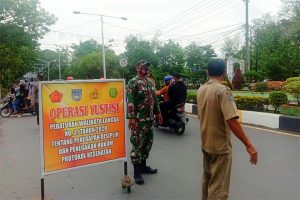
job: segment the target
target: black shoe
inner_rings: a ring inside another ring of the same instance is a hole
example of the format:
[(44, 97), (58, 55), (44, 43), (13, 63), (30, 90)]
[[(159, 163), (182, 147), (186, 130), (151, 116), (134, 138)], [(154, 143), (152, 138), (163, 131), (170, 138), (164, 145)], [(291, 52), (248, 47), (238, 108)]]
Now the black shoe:
[(134, 174), (135, 184), (136, 182), (139, 186), (140, 185), (144, 184), (144, 180), (142, 176), (141, 175), (141, 168), (140, 164), (134, 164)]
[(144, 174), (156, 174), (158, 170), (157, 169), (153, 169), (149, 166), (146, 165), (146, 160), (142, 160), (141, 169), (141, 173)]

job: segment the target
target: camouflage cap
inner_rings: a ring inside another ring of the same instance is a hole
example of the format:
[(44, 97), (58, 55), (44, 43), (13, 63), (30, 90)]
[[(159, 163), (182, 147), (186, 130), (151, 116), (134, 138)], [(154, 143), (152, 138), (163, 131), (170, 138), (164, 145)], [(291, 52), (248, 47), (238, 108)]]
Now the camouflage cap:
[(138, 61), (136, 65), (136, 67), (147, 67), (147, 69), (150, 65), (150, 63), (145, 60), (141, 59), (143, 60)]

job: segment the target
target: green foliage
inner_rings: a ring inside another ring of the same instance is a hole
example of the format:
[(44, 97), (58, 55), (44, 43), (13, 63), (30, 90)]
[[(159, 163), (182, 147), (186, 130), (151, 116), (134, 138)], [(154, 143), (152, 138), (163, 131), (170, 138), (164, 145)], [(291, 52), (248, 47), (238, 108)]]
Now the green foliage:
[(33, 59), (36, 57), (37, 53), (36, 49), (37, 43), (31, 39), (30, 35), (28, 34), (21, 28), (11, 24), (0, 24), (0, 31), (1, 35), (0, 40), (0, 82), (4, 88), (10, 87), (13, 81), (21, 76), (30, 70), (30, 66), (33, 65)]
[(259, 92), (263, 92), (267, 91), (268, 87), (266, 82), (259, 82), (255, 84), (254, 83), (253, 89), (254, 91)]
[(222, 84), (228, 87), (232, 90), (232, 88), (233, 90), (232, 85), (228, 78), (223, 81), (221, 81)]
[[(66, 69), (66, 73), (65, 71), (66, 76), (70, 75), (77, 79), (98, 79), (103, 77), (103, 71), (102, 54), (99, 49), (100, 45), (94, 40), (90, 40), (82, 43), (79, 45), (73, 45), (72, 47), (74, 51), (72, 62), (70, 67)], [(119, 78), (123, 77), (123, 70), (119, 65), (119, 57), (115, 53), (115, 52), (107, 48), (105, 51), (106, 71), (107, 78)]]
[(293, 78), (289, 78), (285, 81), (288, 83), (290, 83), (294, 81), (300, 81), (300, 77), (291, 77)]
[(54, 24), (55, 20), (54, 16), (45, 11), (40, 5), (38, 0), (23, 1), (19, 0), (1, 0), (0, 7), (0, 31), (1, 35), (0, 40), (0, 82), (4, 88), (8, 88), (15, 79), (19, 78), (27, 72), (33, 69), (36, 57), (37, 57), (38, 41), (48, 30), (49, 32), (48, 26)]
[(245, 110), (251, 110), (260, 111), (264, 110), (264, 105), (268, 105), (268, 98), (261, 97), (245, 96), (235, 96), (234, 99), (238, 109)]
[(284, 85), (284, 90), (292, 95), (297, 101), (298, 105), (300, 105), (300, 79), (298, 82), (296, 79), (292, 79), (293, 81), (290, 79), (288, 83)]
[(197, 103), (197, 93), (193, 92), (188, 92), (187, 95), (187, 102), (192, 103)]
[(240, 41), (239, 38), (241, 36), (237, 35), (233, 38), (227, 38), (224, 43), (224, 44), (221, 49), (222, 54), (225, 56), (231, 56), (237, 58), (243, 58), (242, 54), (243, 52), (242, 48), (241, 50), (241, 45), (239, 41)]
[(188, 85), (193, 88), (199, 88), (200, 84), (204, 83), (207, 77), (206, 76), (206, 67), (208, 62), (211, 58), (216, 56), (215, 52), (214, 51), (210, 45), (204, 46), (197, 45), (196, 43), (191, 43), (191, 44), (187, 46), (184, 50), (186, 59), (186, 66), (183, 72), (183, 76), (188, 77)]
[(274, 112), (277, 112), (278, 108), (282, 105), (288, 102), (288, 98), (286, 94), (283, 92), (279, 91), (276, 91), (272, 92), (269, 96), (269, 102), (273, 105), (275, 109)]
[(263, 76), (264, 76), (262, 71), (258, 71), (250, 70), (248, 71), (246, 71), (243, 75), (246, 79), (246, 81), (250, 83), (254, 81), (257, 82), (257, 81), (261, 81), (263, 80)]
[[(257, 64), (257, 68), (265, 72), (267, 78), (271, 80), (285, 80), (286, 78), (299, 75), (300, 71), (300, 60), (298, 59), (300, 56), (299, 45), (300, 47), (300, 24), (298, 18), (293, 16), (284, 20), (278, 22), (274, 20), (275, 18), (269, 15), (265, 15), (262, 19), (256, 20), (254, 24), (255, 36), (252, 44), (253, 48), (253, 58)], [(299, 7), (295, 9), (297, 10), (293, 10), (294, 14), (298, 13)]]
[(165, 44), (157, 51), (156, 56), (159, 62), (158, 61), (158, 66), (162, 71), (168, 73), (166, 74), (170, 74), (174, 72), (181, 73), (183, 72), (183, 68), (185, 64), (185, 60), (184, 58), (185, 56), (184, 51), (181, 46), (177, 43), (174, 42), (170, 40)]
[(12, 24), (24, 30), (32, 39), (36, 41), (44, 35), (44, 34), (49, 31), (48, 25), (49, 26), (55, 23), (56, 19), (54, 15), (50, 14), (44, 9), (40, 5), (39, 0), (1, 0), (0, 13), (0, 18), (1, 24)]
[[(154, 48), (151, 43), (152, 42), (141, 39), (136, 36), (130, 35), (130, 36), (126, 38), (125, 43), (126, 41), (126, 51), (120, 56), (125, 56), (128, 60), (128, 64), (126, 68), (125, 66), (125, 76), (127, 80), (128, 80), (135, 76), (136, 74), (136, 64), (139, 60), (144, 59), (151, 63), (152, 64), (151, 68), (157, 68), (157, 64), (158, 62), (154, 52)], [(162, 76), (160, 80), (162, 80)]]
[(45, 79), (48, 80), (48, 61), (49, 63), (49, 80), (58, 79), (59, 79), (59, 69), (58, 67), (59, 63), (59, 59), (60, 57), (60, 62), (62, 79), (66, 79), (69, 76), (73, 76), (71, 69), (69, 66), (70, 64), (71, 52), (66, 48), (63, 48), (59, 49), (55, 50), (57, 51), (50, 50), (48, 49), (40, 51), (40, 52), (37, 59), (36, 60), (36, 64), (39, 68), (39, 73), (45, 74), (44, 75)]
[(299, 116), (300, 118), (300, 108), (299, 106), (283, 105), (280, 108), (280, 113), (283, 114), (293, 116)]
[(93, 40), (87, 40), (89, 41), (82, 42), (81, 41), (79, 45), (74, 44), (70, 47), (74, 50), (73, 55), (76, 58), (87, 55), (88, 54), (94, 52), (100, 52), (101, 47), (102, 46), (98, 44), (97, 41)]

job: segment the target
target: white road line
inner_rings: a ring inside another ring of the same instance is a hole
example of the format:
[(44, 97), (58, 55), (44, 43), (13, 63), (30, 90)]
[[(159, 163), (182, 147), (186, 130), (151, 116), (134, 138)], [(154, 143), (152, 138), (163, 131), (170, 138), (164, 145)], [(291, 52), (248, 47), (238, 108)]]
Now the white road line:
[[(297, 135), (283, 132), (274, 130), (267, 129), (251, 126), (242, 124), (243, 128), (244, 127), (260, 130), (270, 132), (283, 135), (289, 136), (296, 137), (300, 138), (300, 135)], [(199, 117), (197, 115), (187, 114), (186, 115), (197, 118)]]

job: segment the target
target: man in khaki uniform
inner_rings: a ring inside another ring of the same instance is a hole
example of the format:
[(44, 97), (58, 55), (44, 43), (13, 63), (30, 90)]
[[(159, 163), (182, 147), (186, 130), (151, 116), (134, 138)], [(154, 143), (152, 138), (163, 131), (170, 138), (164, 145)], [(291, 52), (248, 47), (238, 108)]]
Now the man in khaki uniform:
[(203, 156), (203, 166), (202, 189), (202, 200), (221, 200), (228, 198), (229, 188), (232, 157), (232, 149), (230, 136), (232, 131), (245, 145), (246, 149), (250, 156), (250, 160), (251, 164), (257, 164), (257, 152), (245, 134), (238, 120), (238, 114), (236, 105), (230, 89), (220, 83), (223, 79), (225, 72), (225, 64), (223, 60), (219, 59), (213, 59), (208, 64), (207, 72), (209, 77), (209, 81), (199, 88), (197, 95), (198, 116), (200, 121), (201, 141)]

